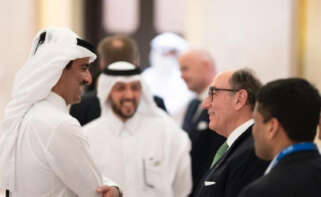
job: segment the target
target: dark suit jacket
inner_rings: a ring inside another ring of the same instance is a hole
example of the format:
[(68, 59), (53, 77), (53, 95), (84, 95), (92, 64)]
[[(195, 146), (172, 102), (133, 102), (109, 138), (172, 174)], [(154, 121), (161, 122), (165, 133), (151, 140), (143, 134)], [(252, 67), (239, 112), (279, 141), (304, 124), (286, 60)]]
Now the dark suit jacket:
[(209, 118), (207, 110), (203, 109), (199, 116), (195, 122), (189, 124), (188, 128), (184, 128), (187, 132), (191, 140), (192, 144), (191, 155), (192, 171), (193, 185), (192, 196), (202, 176), (206, 173), (210, 166), (212, 162), (216, 152), (221, 145), (227, 139), (224, 137), (219, 135), (208, 127), (209, 123)]
[[(99, 117), (101, 113), (101, 111), (98, 97), (96, 95), (96, 90), (95, 90), (85, 94), (82, 98), (80, 103), (72, 105), (70, 109), (70, 114), (74, 117), (79, 121), (81, 125), (84, 125), (89, 122)], [(154, 96), (154, 100), (157, 106), (161, 108), (166, 111), (166, 108), (164, 102), (160, 97)]]
[(205, 175), (200, 182), (197, 188), (194, 197), (237, 197), (242, 188), (262, 175), (269, 163), (261, 160), (256, 157), (254, 149), (252, 133), (251, 134), (252, 127), (250, 127), (238, 138), (236, 140), (228, 150)]
[(304, 197), (321, 197), (321, 157), (317, 150), (309, 151), (296, 152), (286, 156), (266, 175), (257, 180), (246, 187), (240, 195), (240, 197)]

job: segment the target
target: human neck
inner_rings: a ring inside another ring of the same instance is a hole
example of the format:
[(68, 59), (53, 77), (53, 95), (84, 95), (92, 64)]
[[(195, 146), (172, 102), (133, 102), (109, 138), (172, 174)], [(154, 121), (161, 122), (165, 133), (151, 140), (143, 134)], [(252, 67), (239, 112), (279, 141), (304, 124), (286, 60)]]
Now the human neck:
[(231, 136), (230, 135), (235, 129), (239, 127), (246, 122), (251, 119), (251, 115), (249, 114), (243, 114), (245, 115), (240, 115), (233, 120), (228, 126), (228, 128), (227, 128), (225, 133), (226, 133), (225, 137)]
[(52, 87), (52, 92), (53, 92), (58, 95), (62, 98), (63, 98), (67, 106), (68, 104), (68, 103), (64, 96), (63, 92), (59, 91), (59, 89), (57, 89), (54, 87), (53, 89)]
[(283, 139), (279, 138), (280, 140), (275, 141), (274, 145), (272, 146), (273, 148), (271, 152), (272, 152), (272, 158), (270, 158), (271, 160), (277, 156), (281, 151), (290, 146), (296, 143), (288, 139), (284, 138)]

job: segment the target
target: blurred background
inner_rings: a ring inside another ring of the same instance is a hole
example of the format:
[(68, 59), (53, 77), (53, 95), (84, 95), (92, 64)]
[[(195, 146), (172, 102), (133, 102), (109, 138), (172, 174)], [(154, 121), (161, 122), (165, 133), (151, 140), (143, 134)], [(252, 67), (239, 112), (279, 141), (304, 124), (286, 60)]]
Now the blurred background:
[(188, 42), (190, 46), (209, 50), (215, 59), (218, 71), (243, 67), (251, 67), (264, 83), (274, 79), (292, 76), (303, 77), (314, 83), (321, 91), (321, 0), (315, 0), (91, 0), (1, 0), (0, 17), (1, 34), (0, 39), (0, 80), (1, 84), (0, 99), (0, 120), (3, 116), (3, 109), (9, 99), (15, 73), (24, 63), (28, 55), (33, 37), (37, 31), (47, 26), (67, 26), (84, 38), (96, 45), (103, 36), (119, 33), (128, 34), (138, 41), (141, 53), (141, 64), (144, 68), (149, 66), (148, 56), (150, 49), (150, 40), (161, 32), (174, 32), (184, 37)]

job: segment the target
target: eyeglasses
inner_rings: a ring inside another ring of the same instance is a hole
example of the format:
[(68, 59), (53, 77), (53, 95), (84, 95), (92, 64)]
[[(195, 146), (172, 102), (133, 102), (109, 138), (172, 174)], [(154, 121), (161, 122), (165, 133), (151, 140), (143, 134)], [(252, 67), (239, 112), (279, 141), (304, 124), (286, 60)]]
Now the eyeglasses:
[(213, 101), (213, 98), (215, 94), (217, 94), (218, 91), (222, 91), (235, 92), (240, 91), (237, 89), (229, 89), (221, 88), (217, 88), (213, 86), (211, 86), (210, 88), (209, 86), (208, 95), (211, 101)]

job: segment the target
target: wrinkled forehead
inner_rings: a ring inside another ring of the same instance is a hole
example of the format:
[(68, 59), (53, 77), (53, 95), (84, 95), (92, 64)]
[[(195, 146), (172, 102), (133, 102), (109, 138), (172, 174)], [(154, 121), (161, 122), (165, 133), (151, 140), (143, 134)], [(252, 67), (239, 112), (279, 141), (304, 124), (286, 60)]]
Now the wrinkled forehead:
[(234, 72), (235, 71), (224, 71), (226, 72), (219, 73), (214, 79), (211, 85), (216, 87), (219, 88), (230, 88), (231, 84), (230, 86), (230, 81), (231, 77)]

